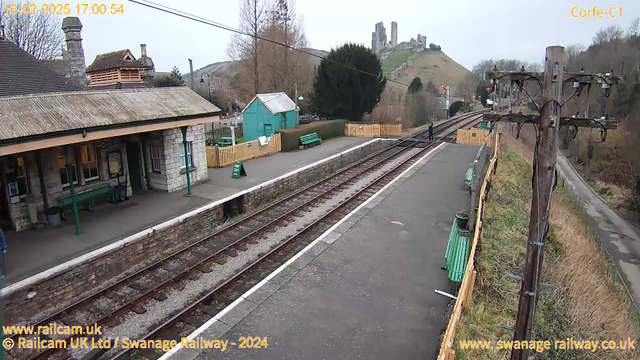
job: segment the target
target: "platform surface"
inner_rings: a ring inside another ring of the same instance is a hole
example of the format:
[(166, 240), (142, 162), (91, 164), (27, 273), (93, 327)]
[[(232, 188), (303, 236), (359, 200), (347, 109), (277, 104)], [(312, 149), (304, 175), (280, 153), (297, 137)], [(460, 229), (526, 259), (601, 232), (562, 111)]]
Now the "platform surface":
[(75, 224), (71, 215), (60, 227), (53, 228), (48, 227), (39, 231), (27, 230), (17, 233), (10, 231), (6, 233), (8, 248), (6, 255), (6, 278), (0, 283), (1, 288), (10, 285), (117, 241), (162, 222), (183, 214), (213, 201), (219, 200), (293, 171), (372, 140), (368, 138), (339, 137), (325, 141), (320, 145), (301, 151), (286, 153), (280, 153), (244, 162), (249, 176), (238, 179), (231, 178), (231, 167), (216, 169), (210, 168), (208, 182), (193, 186), (193, 196), (185, 197), (186, 189), (170, 193), (153, 190), (137, 193), (128, 200), (117, 205), (107, 203), (96, 206), (94, 212), (80, 211), (80, 221), (83, 234), (79, 236), (75, 235)]
[[(434, 359), (439, 344), (438, 334), (443, 330), (448, 299), (435, 293), (435, 289), (451, 291), (443, 265), (448, 236), (456, 211), (470, 207), (470, 196), (463, 178), (479, 147), (466, 145), (447, 144), (436, 151), (374, 199), (353, 214), (286, 268), (205, 329), (199, 336), (209, 340), (218, 338), (237, 344), (228, 346), (227, 351), (181, 349), (170, 356), (172, 360), (206, 359)], [(238, 349), (240, 336), (268, 337), (267, 349)]]

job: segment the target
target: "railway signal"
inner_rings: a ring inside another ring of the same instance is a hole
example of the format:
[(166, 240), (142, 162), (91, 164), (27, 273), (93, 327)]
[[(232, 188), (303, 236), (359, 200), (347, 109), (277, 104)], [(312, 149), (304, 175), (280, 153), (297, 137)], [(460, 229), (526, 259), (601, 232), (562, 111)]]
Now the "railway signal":
[[(606, 135), (607, 129), (617, 129), (617, 121), (589, 118), (587, 109), (584, 117), (561, 117), (562, 106), (571, 98), (580, 95), (584, 86), (590, 89), (592, 85), (599, 84), (605, 91), (604, 95), (608, 97), (610, 86), (618, 84), (620, 79), (611, 73), (604, 74), (564, 73), (564, 47), (552, 46), (546, 49), (545, 66), (544, 73), (528, 73), (523, 69), (518, 72), (500, 73), (496, 68), (487, 74), (499, 90), (498, 81), (505, 80), (521, 91), (525, 91), (539, 112), (540, 116), (529, 116), (509, 112), (485, 114), (482, 119), (493, 123), (498, 122), (524, 123), (533, 123), (536, 128), (536, 143), (534, 151), (534, 176), (532, 180), (533, 192), (527, 246), (516, 323), (514, 329), (514, 341), (521, 342), (530, 341), (535, 321), (535, 312), (539, 293), (545, 242), (549, 226), (549, 217), (552, 193), (556, 182), (556, 155), (559, 129), (564, 126), (596, 128)], [(529, 94), (524, 86), (527, 81), (534, 81), (541, 85), (542, 93), (542, 101), (539, 106)], [(528, 349), (519, 349), (513, 348), (510, 360), (528, 360)], [(564, 101), (562, 92), (564, 83), (573, 83), (576, 92)], [(509, 109), (511, 104), (511, 92), (509, 92)]]

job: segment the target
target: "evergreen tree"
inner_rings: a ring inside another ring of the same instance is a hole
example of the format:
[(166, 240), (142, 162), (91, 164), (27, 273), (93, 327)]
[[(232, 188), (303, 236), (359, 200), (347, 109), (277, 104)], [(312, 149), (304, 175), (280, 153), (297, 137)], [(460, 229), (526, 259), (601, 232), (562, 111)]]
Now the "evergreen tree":
[(183, 84), (183, 79), (181, 74), (177, 66), (174, 66), (171, 71), (171, 76), (177, 79)]
[(415, 77), (411, 82), (408, 89), (409, 93), (414, 94), (418, 91), (422, 89), (423, 87), (421, 80), (419, 77)]
[(177, 66), (174, 66), (171, 71), (170, 75), (159, 75), (154, 78), (154, 87), (168, 87), (183, 86), (184, 82), (181, 74)]
[[(333, 49), (320, 63), (314, 82), (314, 99), (316, 111), (323, 117), (339, 117), (357, 121), (361, 119), (365, 112), (371, 112), (378, 102), (386, 84), (386, 80), (383, 76), (381, 63), (378, 57), (367, 48), (362, 45), (348, 43), (337, 49)], [(359, 72), (353, 69), (364, 71)]]

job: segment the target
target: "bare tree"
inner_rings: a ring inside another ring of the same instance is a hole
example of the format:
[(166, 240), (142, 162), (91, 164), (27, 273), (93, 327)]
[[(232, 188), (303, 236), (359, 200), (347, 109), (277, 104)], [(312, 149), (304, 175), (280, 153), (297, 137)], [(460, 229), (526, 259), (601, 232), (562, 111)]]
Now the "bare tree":
[(477, 64), (472, 68), (472, 72), (477, 75), (480, 79), (485, 80), (487, 72), (493, 69), (495, 62), (493, 59), (483, 59)]
[(578, 55), (586, 50), (586, 48), (583, 44), (577, 43), (576, 44), (572, 44), (567, 46), (565, 49), (565, 67), (569, 66), (569, 64), (573, 62), (578, 56)]
[(541, 63), (535, 62), (531, 62), (533, 63), (529, 63), (526, 67), (526, 70), (529, 72), (542, 72), (543, 70), (543, 66)]
[(472, 73), (468, 73), (464, 78), (464, 79), (460, 81), (456, 87), (456, 92), (457, 96), (463, 97), (465, 101), (470, 101), (475, 93), (480, 80), (476, 74)]
[(284, 91), (293, 96), (296, 83), (299, 91), (305, 93), (311, 90), (313, 79), (313, 69), (307, 55), (293, 49), (305, 49), (308, 45), (304, 29), (304, 22), (296, 14), (294, 0), (277, 0), (272, 6), (270, 13), (271, 14), (269, 23), (265, 28), (262, 36), (267, 39), (276, 41), (287, 46), (265, 42), (263, 60), (268, 70), (264, 73), (266, 89), (270, 91)]
[(640, 36), (640, 18), (635, 18), (631, 23), (627, 30), (627, 36), (629, 37), (636, 36)]
[(25, 9), (29, 9), (35, 5), (27, 1), (25, 2), (21, 0), (8, 2), (4, 0), (0, 0), (0, 24), (5, 25), (5, 34), (7, 39), (15, 44), (38, 59), (52, 59), (61, 55), (64, 38), (61, 28), (61, 22), (57, 16), (49, 14), (31, 14), (27, 10), (25, 14), (18, 12), (12, 13), (12, 9), (20, 10)]
[(608, 26), (610, 27), (600, 29), (593, 38), (593, 43), (597, 45), (601, 44), (605, 42), (612, 42), (623, 38), (624, 32), (619, 26), (615, 25)]
[(242, 0), (240, 7), (240, 30), (252, 36), (234, 34), (227, 49), (228, 56), (233, 60), (238, 62), (241, 66), (241, 70), (235, 84), (244, 100), (248, 100), (252, 96), (260, 92), (261, 88), (260, 77), (261, 73), (260, 62), (262, 43), (257, 37), (262, 33), (267, 19), (266, 0)]

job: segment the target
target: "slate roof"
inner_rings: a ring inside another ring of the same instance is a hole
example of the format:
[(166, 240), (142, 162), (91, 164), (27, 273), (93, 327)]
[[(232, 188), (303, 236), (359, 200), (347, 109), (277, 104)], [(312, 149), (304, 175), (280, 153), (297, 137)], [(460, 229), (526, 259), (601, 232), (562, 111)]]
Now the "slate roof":
[(244, 109), (248, 108), (255, 99), (259, 99), (265, 106), (274, 115), (278, 113), (286, 112), (291, 111), (295, 111), (296, 107), (295, 103), (290, 99), (286, 93), (282, 92), (277, 92), (275, 93), (257, 94), (248, 104)]
[(170, 87), (166, 88), (140, 89), (126, 89), (106, 91), (87, 91), (8, 97), (0, 98), (0, 141), (75, 130), (126, 124), (139, 125), (149, 121), (165, 119), (175, 119), (210, 116), (219, 113), (221, 110), (187, 87)]
[(54, 72), (59, 75), (66, 76), (66, 75), (69, 71), (70, 66), (68, 62), (66, 60), (60, 59), (53, 59), (49, 60), (39, 60), (48, 66)]
[(0, 97), (31, 94), (83, 90), (82, 86), (73, 82), (65, 76), (58, 74), (49, 68), (46, 63), (37, 59), (8, 40), (0, 40)]
[(87, 67), (86, 71), (87, 73), (92, 72), (120, 68), (124, 67), (131, 68), (133, 67), (144, 68), (144, 66), (141, 62), (137, 60), (125, 60), (124, 58), (127, 53), (131, 54), (134, 59), (136, 58), (131, 53), (129, 49), (125, 49), (98, 55), (96, 57), (92, 64)]

